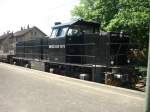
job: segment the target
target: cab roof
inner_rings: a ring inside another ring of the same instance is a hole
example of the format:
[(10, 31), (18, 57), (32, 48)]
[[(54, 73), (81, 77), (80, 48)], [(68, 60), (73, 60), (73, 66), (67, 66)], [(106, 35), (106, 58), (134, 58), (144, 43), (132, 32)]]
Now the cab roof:
[(100, 24), (96, 22), (93, 22), (85, 21), (81, 19), (82, 20), (73, 20), (67, 23), (61, 24), (56, 25), (52, 27), (54, 29), (60, 27), (64, 27), (74, 25), (88, 25), (93, 26), (99, 28), (100, 26)]

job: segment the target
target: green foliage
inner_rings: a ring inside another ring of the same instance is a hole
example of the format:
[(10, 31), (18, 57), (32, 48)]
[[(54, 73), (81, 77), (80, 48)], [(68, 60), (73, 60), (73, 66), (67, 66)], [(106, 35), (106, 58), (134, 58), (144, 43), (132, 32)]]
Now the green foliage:
[(121, 8), (115, 16), (110, 22), (107, 26), (106, 29), (108, 31), (123, 31), (127, 32), (132, 36), (132, 40), (136, 41), (136, 42), (140, 43), (144, 46), (146, 47), (147, 46), (148, 38), (148, 33), (150, 18), (150, 5), (148, 1), (147, 2), (140, 0), (135, 0), (137, 1), (131, 0), (120, 0), (120, 4)]
[(112, 18), (114, 18), (114, 16), (118, 11), (117, 7), (118, 1), (119, 0), (81, 0), (80, 3), (80, 5), (79, 6), (75, 6), (74, 10), (72, 11), (72, 15), (75, 16), (82, 18), (86, 20), (91, 20), (101, 23), (102, 28), (106, 27), (109, 23)]
[(131, 36), (131, 40), (139, 44), (144, 48), (145, 54), (147, 54), (148, 38), (148, 34), (150, 22), (150, 0), (81, 0), (79, 5), (75, 7), (72, 11), (72, 16), (75, 17), (77, 16), (86, 20), (93, 20), (98, 22), (101, 23), (101, 30), (106, 31), (123, 31), (129, 33)]

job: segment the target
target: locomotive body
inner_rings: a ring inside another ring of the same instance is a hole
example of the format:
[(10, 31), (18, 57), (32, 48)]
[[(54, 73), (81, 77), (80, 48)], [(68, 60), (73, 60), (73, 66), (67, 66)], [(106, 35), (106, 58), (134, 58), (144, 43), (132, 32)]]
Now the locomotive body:
[(58, 24), (52, 27), (52, 32), (50, 38), (43, 38), (35, 40), (26, 41), (17, 43), (16, 51), (16, 55), (13, 59), (13, 62), (19, 65), (28, 67), (38, 69), (45, 71), (67, 76), (97, 82), (104, 83), (117, 86), (121, 86), (128, 87), (135, 84), (136, 75), (133, 71), (134, 68), (132, 60), (128, 56), (130, 48), (129, 44), (129, 39), (128, 35), (124, 33), (110, 32), (99, 32), (100, 24), (92, 22), (87, 22), (82, 20), (78, 20), (65, 24)]

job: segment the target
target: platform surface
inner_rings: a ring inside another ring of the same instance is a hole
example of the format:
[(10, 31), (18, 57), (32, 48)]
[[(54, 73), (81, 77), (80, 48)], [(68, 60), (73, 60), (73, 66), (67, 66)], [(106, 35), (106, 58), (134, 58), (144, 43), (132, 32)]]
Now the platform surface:
[(13, 65), (5, 64), (0, 62), (0, 112), (144, 112), (144, 102), (145, 98), (144, 93), (136, 91), (109, 86), (81, 80), (75, 79), (70, 78), (40, 71), (34, 70), (29, 69)]

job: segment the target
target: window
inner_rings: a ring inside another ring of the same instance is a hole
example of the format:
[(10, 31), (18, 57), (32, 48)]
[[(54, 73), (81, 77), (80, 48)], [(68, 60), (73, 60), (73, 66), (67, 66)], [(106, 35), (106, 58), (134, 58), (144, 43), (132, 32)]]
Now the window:
[(58, 29), (53, 29), (51, 36), (51, 38), (55, 38), (57, 35)]
[(80, 35), (82, 33), (79, 27), (78, 26), (74, 26), (70, 28), (69, 29), (67, 35), (70, 36), (76, 35)]
[(68, 32), (68, 34), (66, 35), (71, 36), (76, 35), (78, 33), (78, 29), (69, 29)]
[(62, 37), (64, 37), (66, 35), (68, 28), (69, 27), (63, 27), (65, 28), (61, 28), (53, 29), (51, 36), (51, 38)]
[(33, 36), (33, 32), (31, 32), (31, 36)]
[(97, 27), (95, 27), (91, 25), (92, 26), (88, 25), (75, 25), (71, 27), (70, 27), (68, 31), (68, 34), (66, 35), (70, 36), (77, 35), (81, 35), (82, 33), (87, 34), (89, 34), (98, 32), (96, 28)]
[(83, 32), (86, 34), (94, 33), (94, 27), (92, 26), (87, 25), (84, 25), (80, 26)]
[(66, 28), (60, 28), (57, 35), (59, 37), (64, 37), (65, 36), (68, 29), (69, 28), (64, 27)]
[(18, 42), (22, 41), (22, 37), (17, 37), (16, 40)]

